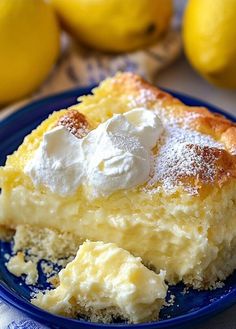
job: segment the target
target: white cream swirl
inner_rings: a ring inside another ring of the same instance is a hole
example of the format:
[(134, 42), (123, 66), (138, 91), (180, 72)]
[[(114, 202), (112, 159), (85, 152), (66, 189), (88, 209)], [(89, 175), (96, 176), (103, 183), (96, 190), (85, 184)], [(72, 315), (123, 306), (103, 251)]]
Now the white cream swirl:
[(117, 114), (91, 131), (84, 138), (79, 139), (73, 135), (64, 127), (56, 127), (44, 134), (43, 140), (40, 145), (34, 156), (28, 163), (25, 168), (25, 173), (30, 176), (35, 185), (43, 185), (49, 188), (53, 192), (57, 193), (63, 196), (74, 194), (78, 187), (83, 184), (89, 187), (92, 197), (107, 196), (117, 190), (131, 188), (143, 183), (148, 179), (151, 167), (151, 150), (156, 144), (159, 137), (163, 130), (163, 127), (158, 117), (155, 113), (144, 108), (136, 108), (122, 115)]

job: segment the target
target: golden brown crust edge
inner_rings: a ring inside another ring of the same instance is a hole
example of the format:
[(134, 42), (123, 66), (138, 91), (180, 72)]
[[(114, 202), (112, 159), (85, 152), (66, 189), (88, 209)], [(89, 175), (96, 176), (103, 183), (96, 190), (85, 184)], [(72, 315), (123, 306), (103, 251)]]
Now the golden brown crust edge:
[(191, 120), (191, 127), (200, 132), (211, 136), (218, 141), (224, 143), (229, 152), (235, 152), (236, 156), (236, 124), (219, 114), (212, 113), (206, 107), (199, 107), (187, 106), (178, 99), (154, 86), (150, 84), (139, 76), (132, 73), (119, 73), (112, 79), (112, 83), (115, 88), (118, 88), (120, 93), (124, 92), (137, 93), (141, 90), (147, 90), (150, 95), (150, 93), (155, 97), (149, 97), (151, 103), (156, 103), (169, 111), (171, 115), (181, 118), (184, 118), (186, 114), (193, 113), (197, 115)]

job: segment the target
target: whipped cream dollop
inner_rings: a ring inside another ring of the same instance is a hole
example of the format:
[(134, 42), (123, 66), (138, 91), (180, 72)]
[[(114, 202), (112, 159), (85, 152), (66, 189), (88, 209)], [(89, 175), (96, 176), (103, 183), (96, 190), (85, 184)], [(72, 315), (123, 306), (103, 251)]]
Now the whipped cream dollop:
[(43, 139), (39, 147), (36, 151), (33, 158), (29, 161), (25, 167), (24, 172), (30, 176), (35, 186), (43, 185), (49, 188), (53, 192), (63, 195), (69, 195), (74, 193), (78, 186), (82, 184), (85, 174), (84, 169), (84, 161), (85, 163), (83, 148), (82, 150), (81, 140), (76, 137), (63, 126), (58, 126), (44, 134)]
[(53, 192), (65, 196), (74, 194), (80, 185), (88, 186), (93, 197), (106, 196), (117, 190), (131, 188), (144, 183), (148, 179), (151, 168), (151, 150), (156, 144), (163, 130), (162, 123), (156, 114), (152, 111), (142, 108), (136, 108), (124, 114), (117, 114), (91, 131), (83, 138), (79, 139), (69, 132), (66, 127), (58, 126), (49, 131), (44, 134), (42, 142), (32, 158), (27, 164), (25, 168), (25, 173), (30, 176), (35, 186), (46, 186)]

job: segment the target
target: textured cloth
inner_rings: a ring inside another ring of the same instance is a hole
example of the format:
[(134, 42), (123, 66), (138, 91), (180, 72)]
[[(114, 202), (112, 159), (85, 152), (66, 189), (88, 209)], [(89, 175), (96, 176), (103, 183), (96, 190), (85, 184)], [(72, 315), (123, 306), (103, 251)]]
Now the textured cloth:
[(117, 72), (129, 71), (134, 72), (142, 76), (149, 81), (154, 83), (158, 72), (170, 64), (181, 53), (181, 39), (179, 29), (173, 27), (162, 39), (155, 44), (147, 48), (129, 53), (115, 55), (111, 55), (89, 50), (72, 42), (65, 34), (62, 39), (63, 49), (61, 56), (47, 80), (44, 83), (34, 94), (29, 97), (0, 110), (0, 120), (11, 113), (30, 102), (45, 96), (57, 93), (77, 87), (92, 85), (99, 82), (107, 77), (112, 76)]
[(0, 329), (46, 329), (46, 327), (26, 317), (23, 313), (19, 312), (15, 309), (7, 305), (0, 301)]

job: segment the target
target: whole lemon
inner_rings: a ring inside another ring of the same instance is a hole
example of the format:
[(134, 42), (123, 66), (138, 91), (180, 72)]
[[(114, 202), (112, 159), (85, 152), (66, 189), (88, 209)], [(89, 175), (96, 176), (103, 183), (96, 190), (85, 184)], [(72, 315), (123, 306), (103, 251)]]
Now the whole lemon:
[(46, 77), (55, 61), (59, 51), (60, 40), (59, 29), (55, 14), (51, 6), (42, 0), (1, 0), (0, 3), (0, 97), (0, 105), (20, 98), (35, 90), (42, 82)]
[(183, 34), (184, 43), (186, 54), (189, 60), (195, 68), (201, 74), (208, 80), (216, 85), (228, 88), (236, 88), (236, 0), (190, 0), (187, 5), (184, 17)]
[(130, 51), (142, 47), (151, 43), (160, 37), (164, 31), (168, 28), (172, 14), (172, 0), (51, 0), (61, 20), (66, 28), (70, 32), (86, 45), (99, 50), (111, 52), (117, 52)]

